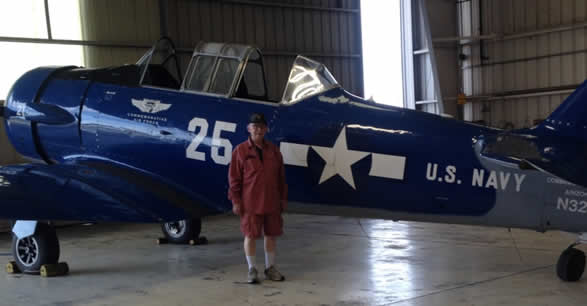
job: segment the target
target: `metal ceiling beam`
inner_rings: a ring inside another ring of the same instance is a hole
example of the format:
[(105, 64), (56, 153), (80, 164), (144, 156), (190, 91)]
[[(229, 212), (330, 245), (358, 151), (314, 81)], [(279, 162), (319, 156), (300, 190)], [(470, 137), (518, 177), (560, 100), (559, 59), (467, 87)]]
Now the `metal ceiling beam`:
[(159, 9), (160, 29), (160, 36), (164, 37), (163, 36), (167, 37), (168, 35), (168, 2), (165, 0), (159, 0)]
[[(538, 88), (519, 90), (500, 92), (486, 94), (484, 95), (466, 96), (466, 101), (488, 101), (497, 100), (512, 99), (533, 97), (546, 96), (558, 95), (565, 94), (570, 94), (583, 84), (574, 84), (572, 85), (567, 85), (554, 87)], [(445, 100), (453, 101), (457, 100), (457, 97), (449, 97)]]
[[(357, 9), (333, 8), (313, 6), (288, 4), (269, 2), (254, 1), (236, 0), (223, 0), (219, 2), (222, 3), (234, 4), (261, 7), (289, 8), (294, 9), (312, 10), (344, 13), (359, 14), (361, 10)], [(210, 0), (205, 1), (213, 3), (218, 3), (218, 1)]]
[(48, 0), (44, 0), (45, 17), (46, 21), (47, 34), (49, 39), (52, 39), (52, 35), (49, 10), (49, 5)]
[[(0, 42), (30, 43), (51, 44), (87, 46), (100, 47), (123, 48), (135, 48), (150, 49), (153, 45), (151, 44), (132, 42), (127, 43), (123, 42), (99, 41), (70, 40), (56, 39), (31, 38), (15, 37), (4, 37), (0, 36)], [(320, 53), (309, 53), (305, 52), (304, 55), (310, 57), (339, 58), (354, 58), (358, 59), (362, 58), (360, 54), (342, 54)], [(268, 56), (281, 56), (294, 57), (300, 54), (295, 52), (271, 50), (262, 50), (263, 55)], [(193, 54), (193, 48), (176, 48), (177, 53)]]
[(151, 48), (152, 44), (131, 43), (119, 42), (97, 41), (72, 40), (56, 39), (33, 38), (17, 37), (8, 37), (0, 36), (0, 42), (32, 43), (52, 44), (71, 45), (91, 46), (102, 47), (130, 48)]
[(587, 49), (580, 49), (578, 50), (568, 51), (537, 56), (500, 61), (490, 61), (479, 64), (464, 66), (461, 68), (462, 70), (475, 68), (478, 67), (484, 67), (498, 65), (517, 63), (550, 58), (570, 55), (582, 53), (587, 53)]
[(481, 41), (488, 42), (494, 42), (512, 40), (516, 39), (534, 37), (548, 34), (587, 28), (587, 21), (582, 23), (578, 23), (543, 29), (525, 32), (520, 32), (509, 34), (500, 34), (494, 33), (479, 35), (469, 36), (436, 38), (432, 41), (435, 43), (448, 43), (452, 42), (459, 43), (462, 45), (466, 45), (478, 43)]

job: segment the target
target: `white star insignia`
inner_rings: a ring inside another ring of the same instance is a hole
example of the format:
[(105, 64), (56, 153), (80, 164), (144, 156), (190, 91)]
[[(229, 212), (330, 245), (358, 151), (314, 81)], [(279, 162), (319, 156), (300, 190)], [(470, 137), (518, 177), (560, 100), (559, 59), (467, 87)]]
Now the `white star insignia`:
[(311, 148), (315, 150), (326, 163), (323, 170), (319, 183), (320, 184), (334, 176), (338, 175), (342, 178), (354, 189), (356, 189), (351, 168), (352, 165), (370, 154), (369, 152), (365, 152), (349, 150), (347, 146), (346, 133), (346, 127), (343, 127), (334, 145), (332, 148), (312, 145)]
[(307, 158), (310, 147), (317, 152), (326, 163), (324, 167), (318, 184), (322, 183), (334, 176), (339, 175), (350, 186), (356, 190), (351, 166), (358, 161), (371, 154), (372, 158), (369, 176), (397, 180), (404, 180), (405, 169), (407, 156), (392, 155), (379, 153), (348, 150), (346, 135), (346, 125), (340, 132), (332, 148), (312, 145), (286, 142), (280, 142), (280, 148), (284, 160), (284, 164), (301, 167), (309, 167)]

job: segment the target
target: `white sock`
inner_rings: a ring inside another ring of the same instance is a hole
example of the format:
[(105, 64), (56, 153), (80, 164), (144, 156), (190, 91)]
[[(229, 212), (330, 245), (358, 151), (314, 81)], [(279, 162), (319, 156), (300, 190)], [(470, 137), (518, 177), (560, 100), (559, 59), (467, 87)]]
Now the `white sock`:
[(249, 269), (254, 268), (256, 268), (256, 256), (254, 255), (252, 256), (246, 256), (247, 261), (249, 268)]
[(265, 252), (265, 267), (268, 268), (275, 265), (275, 252)]

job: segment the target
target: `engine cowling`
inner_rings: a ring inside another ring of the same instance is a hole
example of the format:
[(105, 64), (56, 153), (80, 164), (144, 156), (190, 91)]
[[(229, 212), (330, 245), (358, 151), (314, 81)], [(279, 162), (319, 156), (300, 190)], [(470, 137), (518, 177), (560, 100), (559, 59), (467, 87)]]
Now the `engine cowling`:
[(9, 92), (4, 113), (7, 135), (14, 148), (21, 154), (29, 158), (43, 160), (48, 163), (61, 162), (65, 156), (80, 153), (80, 140), (79, 121), (86, 90), (90, 83), (89, 79), (72, 79), (69, 72), (77, 67), (71, 66), (65, 67), (42, 67), (34, 69), (26, 73), (17, 80)]

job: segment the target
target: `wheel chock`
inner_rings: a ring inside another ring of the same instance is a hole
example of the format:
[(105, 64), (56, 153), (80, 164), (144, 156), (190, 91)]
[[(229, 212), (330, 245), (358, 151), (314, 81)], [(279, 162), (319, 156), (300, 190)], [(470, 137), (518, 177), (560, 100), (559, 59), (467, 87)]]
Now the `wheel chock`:
[(201, 237), (197, 237), (199, 238), (189, 240), (189, 244), (192, 245), (204, 245), (208, 243), (208, 241), (206, 237), (202, 236)]
[(10, 261), (10, 262), (6, 264), (6, 272), (10, 274), (17, 274), (22, 273), (22, 272), (17, 265), (15, 261)]
[(59, 265), (61, 270), (63, 271), (63, 275), (65, 275), (69, 273), (69, 267), (67, 263), (65, 262), (61, 262), (57, 264)]
[(168, 244), (169, 242), (167, 238), (158, 238), (156, 241), (158, 245), (164, 244)]
[(40, 275), (43, 277), (48, 277), (61, 276), (65, 275), (69, 273), (69, 268), (67, 263), (63, 262), (56, 264), (48, 264), (42, 265), (40, 271)]

